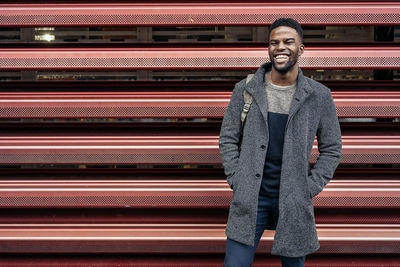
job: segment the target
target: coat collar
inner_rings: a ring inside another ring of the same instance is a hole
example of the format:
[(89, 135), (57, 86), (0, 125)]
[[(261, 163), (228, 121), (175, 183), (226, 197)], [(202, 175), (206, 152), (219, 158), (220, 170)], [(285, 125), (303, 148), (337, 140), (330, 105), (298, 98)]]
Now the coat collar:
[[(260, 109), (265, 121), (268, 122), (268, 111), (266, 91), (265, 89), (266, 85), (265, 80), (265, 73), (271, 71), (272, 65), (270, 62), (262, 64), (256, 72), (253, 77), (246, 86), (246, 90), (250, 93)], [(307, 97), (313, 92), (313, 88), (309, 84), (302, 72), (300, 68), (298, 70), (297, 85), (290, 108), (288, 119), (288, 123), (292, 117), (298, 110), (304, 102)]]

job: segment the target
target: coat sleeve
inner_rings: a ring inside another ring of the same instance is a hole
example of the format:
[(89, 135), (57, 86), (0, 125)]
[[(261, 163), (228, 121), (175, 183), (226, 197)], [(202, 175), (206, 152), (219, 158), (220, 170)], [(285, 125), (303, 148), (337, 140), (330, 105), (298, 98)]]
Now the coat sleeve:
[(237, 169), (240, 154), (239, 149), (241, 125), (241, 113), (243, 108), (244, 102), (243, 95), (243, 90), (241, 90), (241, 81), (235, 85), (235, 86), (229, 103), (225, 112), (221, 127), (219, 138), (219, 148), (222, 161), (224, 168), (225, 175), (227, 176), (227, 181), (232, 189), (232, 177)]
[(317, 132), (318, 150), (320, 153), (308, 179), (310, 193), (312, 198), (319, 194), (330, 180), (331, 180), (340, 160), (342, 153), (342, 146), (341, 131), (335, 107), (333, 99), (329, 89), (328, 90), (328, 96), (324, 99), (322, 109), (323, 109), (320, 120)]

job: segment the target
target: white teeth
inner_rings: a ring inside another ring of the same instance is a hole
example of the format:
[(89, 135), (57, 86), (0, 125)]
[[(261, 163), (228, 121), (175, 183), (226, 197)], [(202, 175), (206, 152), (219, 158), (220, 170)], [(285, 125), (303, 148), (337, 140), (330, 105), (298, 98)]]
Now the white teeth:
[(275, 57), (275, 62), (278, 63), (278, 64), (287, 62), (289, 59), (290, 58), (286, 55), (278, 55), (276, 56)]

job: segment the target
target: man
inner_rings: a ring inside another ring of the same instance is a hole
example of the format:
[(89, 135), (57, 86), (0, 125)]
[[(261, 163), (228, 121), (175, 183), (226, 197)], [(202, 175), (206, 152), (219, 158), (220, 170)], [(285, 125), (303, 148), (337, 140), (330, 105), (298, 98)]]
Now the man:
[[(271, 63), (264, 63), (247, 84), (245, 79), (236, 84), (222, 123), (219, 142), (220, 151), (228, 183), (233, 190), (233, 195), (226, 229), (227, 241), (226, 245), (225, 266), (235, 266), (242, 267), (251, 266), (257, 246), (264, 229), (275, 230), (271, 254), (279, 255), (283, 266), (304, 266), (306, 255), (314, 252), (320, 247), (316, 230), (312, 198), (319, 194), (332, 177), (341, 157), (341, 132), (333, 100), (329, 89), (323, 85), (304, 76), (298, 65), (298, 59), (304, 52), (302, 28), (297, 21), (287, 18), (282, 18), (275, 21), (270, 27), (268, 52)], [(246, 89), (253, 99), (241, 136), (241, 115), (244, 104), (243, 91)], [(312, 170), (309, 161), (314, 142), (317, 135), (319, 156)]]

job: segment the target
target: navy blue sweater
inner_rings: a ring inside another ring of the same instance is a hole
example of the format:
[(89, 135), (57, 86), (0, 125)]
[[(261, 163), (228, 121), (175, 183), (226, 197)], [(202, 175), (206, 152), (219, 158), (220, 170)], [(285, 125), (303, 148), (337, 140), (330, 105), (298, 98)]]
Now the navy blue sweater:
[(296, 88), (296, 84), (285, 86), (277, 86), (266, 81), (266, 86), (268, 106), (268, 121), (269, 139), (268, 148), (264, 164), (263, 177), (260, 192), (261, 195), (265, 195), (271, 197), (279, 197), (279, 192), (280, 178), (281, 174), (282, 158), (285, 131), (290, 105)]

